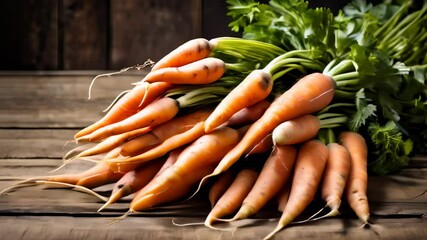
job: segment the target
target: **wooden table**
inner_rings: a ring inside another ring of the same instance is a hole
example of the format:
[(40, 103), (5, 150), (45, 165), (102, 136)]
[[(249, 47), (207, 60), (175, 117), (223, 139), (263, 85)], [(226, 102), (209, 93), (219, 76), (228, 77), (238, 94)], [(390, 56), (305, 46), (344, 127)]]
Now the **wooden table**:
[[(76, 131), (98, 119), (103, 115), (102, 111), (118, 93), (129, 88), (129, 84), (141, 79), (141, 73), (121, 75), (119, 77), (98, 79), (94, 87), (91, 100), (87, 100), (89, 83), (98, 72), (40, 72), (18, 73), (9, 72), (0, 74), (0, 190), (10, 186), (22, 178), (43, 175), (60, 165), (64, 153), (72, 147), (73, 143), (67, 143)], [(127, 210), (129, 199), (125, 199), (98, 214), (97, 209), (102, 205), (102, 201), (92, 195), (68, 189), (48, 188), (44, 186), (19, 189), (0, 198), (0, 239), (173, 239), (262, 239), (274, 228), (277, 222), (278, 213), (268, 208), (250, 219), (236, 222), (231, 226), (240, 226), (234, 232), (213, 230), (200, 225), (182, 227), (173, 224), (172, 220), (179, 223), (202, 222), (210, 208), (202, 195), (188, 202), (172, 204), (130, 216), (122, 221), (109, 225), (111, 219), (122, 215)], [(366, 228), (360, 228), (361, 223), (350, 209), (344, 204), (341, 216), (308, 223), (291, 225), (277, 235), (278, 239), (427, 239), (427, 194), (416, 197), (427, 189), (427, 157), (419, 156), (413, 158), (409, 166), (398, 174), (382, 177), (369, 177), (369, 197), (372, 214), (371, 219), (372, 225)], [(76, 172), (88, 167), (89, 163), (77, 162), (59, 171)], [(324, 204), (316, 200), (302, 217), (307, 216)], [(112, 186), (104, 186), (95, 190), (107, 196)], [(219, 227), (231, 227), (222, 223)]]

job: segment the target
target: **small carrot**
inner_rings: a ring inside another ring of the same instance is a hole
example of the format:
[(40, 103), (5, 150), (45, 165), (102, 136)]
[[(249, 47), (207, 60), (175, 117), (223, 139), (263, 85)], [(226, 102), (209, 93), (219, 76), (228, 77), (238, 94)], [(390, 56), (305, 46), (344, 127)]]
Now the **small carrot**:
[(240, 139), (242, 134), (241, 131), (226, 127), (223, 127), (209, 134), (203, 135), (183, 150), (174, 164), (156, 177), (147, 186), (140, 190), (131, 203), (130, 208), (130, 212), (143, 210), (159, 204), (175, 200), (180, 197), (184, 196), (191, 188), (199, 180), (207, 173), (206, 170), (211, 170), (221, 159)]
[(147, 127), (152, 127), (160, 124), (170, 120), (178, 113), (179, 109), (179, 103), (174, 98), (163, 97), (153, 102), (148, 105), (141, 111), (123, 120), (103, 127), (98, 129), (91, 133), (82, 137), (76, 139), (78, 142), (87, 141), (93, 142), (102, 140), (110, 136), (123, 133), (129, 131), (140, 128)]
[(317, 117), (310, 114), (307, 114), (284, 122), (280, 124), (273, 130), (272, 134), (273, 142), (278, 145), (282, 145), (297, 144), (304, 142), (313, 138), (316, 136), (320, 128), (320, 121)]
[(210, 177), (218, 174), (226, 170), (236, 162), (242, 155), (250, 150), (267, 135), (271, 133), (280, 123), (300, 116), (318, 111), (327, 106), (334, 96), (334, 92), (335, 82), (330, 76), (319, 73), (314, 73), (305, 76), (295, 83), (292, 87), (277, 98), (272, 103), (260, 119), (253, 123), (246, 133), (242, 140), (224, 157), (213, 172), (205, 177), (202, 181)]
[(132, 170), (142, 163), (155, 159), (162, 156), (170, 151), (188, 144), (194, 141), (205, 134), (203, 129), (204, 123), (203, 121), (195, 125), (189, 130), (180, 134), (175, 135), (167, 139), (161, 144), (141, 154), (135, 156), (129, 157), (121, 157), (113, 159), (109, 159), (105, 160), (110, 166), (114, 171), (126, 172)]
[(149, 103), (151, 103), (155, 99), (161, 96), (166, 90), (171, 88), (172, 84), (169, 83), (159, 82), (157, 83), (147, 84), (140, 84), (136, 86), (127, 93), (117, 101), (111, 109), (99, 120), (85, 128), (81, 130), (74, 135), (74, 139), (78, 139), (84, 136), (89, 134), (98, 129), (107, 125), (118, 122), (129, 117), (133, 115), (145, 107)]
[(258, 69), (253, 71), (237, 86), (220, 102), (212, 113), (206, 121), (205, 126), (205, 132), (210, 132), (211, 131), (225, 122), (234, 114), (243, 109), (265, 99), (271, 92), (273, 85), (271, 74), (262, 70)]
[(82, 157), (90, 156), (94, 155), (107, 153), (108, 151), (112, 150), (117, 147), (124, 143), (125, 141), (143, 134), (151, 130), (150, 126), (143, 128), (137, 129), (127, 132), (126, 132), (116, 135), (111, 136), (107, 138), (103, 141), (92, 147), (83, 151), (76, 155), (68, 159), (67, 158), (68, 152), (64, 157), (66, 161), (68, 161)]
[(164, 163), (165, 159), (161, 158), (154, 161), (149, 162), (141, 166), (136, 169), (126, 173), (116, 182), (114, 186), (111, 194), (108, 200), (97, 212), (101, 211), (108, 206), (120, 199), (137, 191), (147, 184), (158, 172), (161, 167)]
[(143, 81), (152, 83), (153, 82), (166, 82), (176, 84), (206, 84), (211, 83), (218, 80), (222, 77), (226, 70), (226, 65), (224, 61), (218, 58), (209, 57), (178, 67), (169, 67), (156, 70), (149, 73), (144, 77)]
[(191, 113), (189, 113), (172, 119), (153, 128), (153, 130), (139, 137), (133, 139), (129, 141), (124, 144), (120, 154), (123, 156), (133, 156), (142, 153), (151, 148), (160, 144), (170, 137), (175, 135), (180, 134), (192, 128), (196, 124), (201, 121), (203, 121), (208, 117), (212, 110), (206, 109), (202, 109)]
[(286, 182), (282, 188), (279, 192), (277, 196), (277, 198), (278, 208), (277, 206), (278, 211), (283, 212), (288, 201), (290, 193), (292, 181), (286, 181)]
[(351, 168), (348, 179), (346, 187), (344, 194), (350, 206), (355, 212), (359, 219), (363, 221), (364, 225), (368, 223), (370, 214), (369, 205), (367, 194), (368, 175), (367, 170), (367, 161), (368, 149), (365, 141), (362, 135), (359, 134), (359, 133), (347, 131), (343, 132), (339, 136), (339, 141), (341, 145), (345, 147), (348, 151), (350, 155), (351, 163)]
[(161, 59), (152, 67), (152, 71), (156, 71), (156, 70), (168, 67), (179, 67), (207, 57), (211, 54), (211, 50), (212, 48), (208, 40), (201, 38), (198, 38), (187, 41), (169, 53)]
[(245, 124), (249, 124), (254, 122), (259, 119), (270, 105), (270, 102), (266, 100), (262, 100), (250, 106), (244, 108), (234, 114), (229, 118), (225, 124), (225, 125), (230, 126), (237, 126)]
[(205, 226), (212, 228), (213, 221), (221, 220), (221, 217), (231, 214), (237, 210), (241, 205), (243, 201), (252, 188), (259, 174), (256, 170), (249, 168), (244, 168), (240, 170), (231, 184), (211, 210), (207, 217), (205, 221)]
[(293, 167), (297, 152), (295, 147), (288, 145), (277, 145), (274, 150), (265, 163), (255, 184), (247, 196), (243, 201), (242, 205), (234, 217), (230, 219), (230, 221), (247, 218), (247, 217), (256, 213), (269, 201), (277, 194), (287, 181)]
[(219, 175), (212, 185), (209, 190), (208, 197), (211, 207), (215, 207), (214, 206), (218, 200), (230, 186), (234, 179), (234, 173), (235, 172), (230, 169), (225, 172)]
[(301, 214), (312, 201), (317, 193), (317, 189), (321, 181), (328, 156), (328, 150), (325, 144), (317, 140), (310, 140), (302, 145), (299, 150), (295, 165), (294, 174), (292, 180), (291, 190), (288, 201), (284, 209), (281, 217), (277, 226), (265, 239), (268, 239), (292, 222), (295, 218)]
[(112, 171), (106, 163), (101, 162), (88, 169), (85, 171), (78, 173), (65, 174), (45, 176), (41, 176), (30, 178), (26, 180), (20, 182), (14, 186), (3, 190), (0, 195), (22, 186), (32, 186), (40, 184), (44, 184), (45, 182), (60, 183), (82, 186), (89, 188), (93, 188), (107, 184), (115, 181), (119, 179), (124, 173), (116, 173)]

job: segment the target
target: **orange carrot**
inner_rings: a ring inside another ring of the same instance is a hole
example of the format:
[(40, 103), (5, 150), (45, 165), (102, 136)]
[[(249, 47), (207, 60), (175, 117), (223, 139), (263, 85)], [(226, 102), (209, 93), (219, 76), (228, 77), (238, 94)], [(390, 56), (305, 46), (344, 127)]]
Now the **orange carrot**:
[(214, 206), (218, 200), (230, 186), (234, 179), (234, 173), (235, 172), (230, 169), (225, 172), (219, 175), (218, 177), (209, 189), (208, 198), (212, 208)]
[(235, 126), (252, 123), (259, 119), (270, 105), (270, 104), (271, 103), (266, 100), (262, 100), (262, 101), (256, 103), (248, 107), (246, 107), (237, 112), (230, 117), (225, 124), (228, 126)]
[(341, 203), (341, 198), (345, 188), (350, 171), (351, 167), (351, 162), (350, 155), (347, 149), (341, 145), (337, 143), (328, 143), (329, 156), (326, 165), (323, 180), (321, 187), (321, 197), (325, 200), (326, 204), (331, 210), (328, 214), (322, 216), (322, 218), (331, 216), (335, 216), (339, 214), (339, 210)]
[(344, 195), (350, 206), (355, 212), (358, 217), (362, 220), (364, 224), (368, 224), (370, 212), (367, 194), (368, 175), (367, 170), (367, 159), (368, 151), (366, 143), (363, 137), (359, 133), (347, 131), (340, 134), (339, 139), (340, 144), (344, 146), (348, 151), (351, 157), (351, 168), (346, 187)]
[(320, 121), (317, 117), (310, 114), (308, 114), (286, 121), (280, 124), (273, 130), (272, 134), (273, 142), (278, 145), (282, 145), (297, 144), (304, 142), (313, 138), (316, 136), (320, 128)]
[(146, 185), (158, 172), (161, 167), (165, 161), (165, 159), (161, 158), (154, 161), (149, 162), (141, 166), (136, 169), (126, 173), (116, 182), (114, 186), (111, 194), (108, 200), (97, 212), (101, 211), (105, 208), (123, 197), (127, 196), (137, 191)]
[(313, 73), (304, 77), (297, 82), (287, 91), (277, 98), (273, 102), (260, 119), (253, 123), (239, 144), (235, 147), (225, 156), (212, 173), (203, 179), (216, 175), (226, 170), (236, 162), (242, 155), (250, 150), (267, 135), (271, 133), (280, 123), (300, 116), (318, 111), (327, 106), (334, 96), (334, 90), (335, 82), (331, 77), (320, 73)]
[(179, 67), (207, 57), (211, 54), (211, 46), (208, 40), (202, 38), (193, 39), (188, 41), (189, 42), (184, 43), (169, 53), (161, 59), (152, 67), (152, 71), (167, 67)]
[(79, 173), (75, 173), (45, 176), (41, 176), (30, 178), (26, 180), (20, 182), (14, 186), (8, 188), (3, 190), (0, 195), (22, 186), (33, 186), (39, 184), (43, 184), (47, 182), (62, 184), (83, 186), (89, 188), (93, 188), (107, 184), (115, 181), (119, 179), (124, 173), (116, 173), (112, 171), (106, 163), (101, 162), (88, 169), (85, 171)]
[(144, 77), (143, 81), (148, 82), (167, 82), (175, 84), (207, 84), (216, 81), (222, 77), (226, 70), (226, 65), (224, 61), (218, 58), (209, 57), (184, 65), (180, 67), (169, 67), (156, 70), (149, 73)]
[(103, 127), (98, 129), (91, 133), (82, 137), (75, 139), (78, 141), (88, 141), (93, 142), (102, 140), (110, 136), (122, 133), (136, 129), (146, 127), (152, 127), (160, 124), (170, 120), (178, 113), (179, 109), (179, 104), (176, 99), (165, 97), (157, 100), (153, 102), (148, 105), (141, 111), (123, 120)]
[(118, 122), (128, 117), (133, 115), (155, 99), (161, 96), (167, 89), (171, 88), (172, 84), (161, 82), (156, 83), (147, 84), (140, 84), (136, 86), (130, 91), (117, 101), (113, 107), (99, 120), (85, 128), (81, 130), (74, 135), (74, 139), (80, 138), (100, 128), (113, 123)]
[(283, 212), (288, 201), (291, 188), (292, 181), (287, 181), (286, 182), (282, 188), (279, 192), (277, 196), (278, 200), (277, 198), (278, 207), (278, 211)]
[(284, 209), (281, 217), (277, 226), (265, 239), (268, 239), (292, 222), (296, 217), (300, 215), (313, 200), (317, 192), (318, 185), (320, 184), (321, 180), (328, 156), (328, 150), (325, 144), (317, 140), (310, 140), (302, 145), (299, 151), (295, 164), (294, 174), (292, 180), (291, 190), (288, 201)]
[(241, 169), (231, 184), (218, 201), (214, 206), (208, 215), (205, 221), (205, 226), (212, 228), (213, 222), (217, 220), (222, 220), (220, 218), (227, 215), (231, 214), (237, 210), (241, 205), (243, 201), (253, 186), (259, 174), (256, 170), (249, 168)]
[(271, 135), (272, 134), (269, 134), (257, 144), (256, 144), (254, 148), (249, 151), (245, 156), (246, 157), (253, 154), (265, 153), (272, 150), (274, 145)]
[(137, 211), (146, 209), (159, 204), (175, 200), (185, 195), (197, 181), (207, 174), (206, 169), (212, 170), (214, 165), (216, 165), (220, 160), (240, 139), (242, 134), (239, 130), (235, 130), (227, 127), (223, 127), (211, 133), (202, 136), (192, 143), (182, 151), (174, 165), (168, 168), (158, 176), (151, 181), (147, 186), (140, 190), (131, 203), (130, 207), (130, 211)]
[(154, 127), (152, 131), (141, 136), (133, 139), (124, 144), (120, 154), (123, 156), (133, 156), (142, 153), (151, 148), (160, 144), (170, 137), (175, 135), (180, 134), (192, 128), (196, 124), (201, 121), (205, 120), (211, 112), (209, 109), (203, 109), (187, 114), (177, 117), (158, 126)]
[(243, 202), (241, 207), (234, 217), (229, 221), (246, 218), (251, 215), (257, 213), (269, 201), (277, 194), (284, 185), (288, 178), (293, 167), (297, 152), (295, 147), (288, 145), (277, 145), (274, 150), (265, 163), (255, 184)]
[(209, 132), (211, 131), (225, 122), (234, 114), (241, 110), (254, 104), (265, 99), (271, 92), (273, 85), (271, 74), (262, 70), (258, 69), (253, 71), (237, 86), (220, 102), (213, 112), (206, 121), (205, 126), (205, 132)]
[(67, 154), (64, 158), (69, 161), (69, 160), (76, 159), (82, 157), (90, 156), (94, 155), (107, 153), (108, 151), (112, 150), (117, 147), (124, 143), (125, 141), (143, 134), (151, 130), (151, 128), (147, 127), (143, 128), (137, 129), (131, 131), (116, 135), (108, 137), (105, 140), (90, 148), (85, 150), (74, 156), (69, 159), (66, 158)]
[(114, 159), (109, 159), (105, 160), (110, 166), (114, 171), (126, 172), (134, 169), (140, 164), (160, 157), (172, 150), (181, 147), (194, 141), (205, 134), (203, 129), (204, 123), (203, 121), (198, 123), (193, 127), (189, 130), (180, 134), (175, 135), (171, 137), (166, 140), (161, 144), (143, 153), (135, 156), (129, 157), (121, 157)]

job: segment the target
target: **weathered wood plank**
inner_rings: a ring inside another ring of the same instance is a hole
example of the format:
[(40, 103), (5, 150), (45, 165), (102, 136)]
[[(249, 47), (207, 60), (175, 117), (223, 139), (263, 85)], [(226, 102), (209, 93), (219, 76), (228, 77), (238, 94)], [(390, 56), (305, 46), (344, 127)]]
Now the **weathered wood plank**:
[(0, 128), (82, 128), (92, 123), (100, 118), (104, 115), (103, 111), (120, 92), (132, 88), (131, 83), (140, 80), (144, 74), (142, 71), (137, 74), (116, 75), (115, 77), (98, 79), (92, 90), (92, 99), (88, 101), (88, 90), (90, 82), (96, 75), (96, 73), (83, 75), (66, 75), (62, 74), (44, 75), (21, 75), (17, 76), (11, 75), (0, 75)]
[(60, 69), (68, 70), (85, 69), (108, 69), (108, 52), (107, 45), (109, 28), (108, 9), (108, 1), (98, 0), (82, 1), (84, 0), (64, 0), (61, 6), (60, 12), (61, 12), (60, 18), (62, 38), (61, 46), (60, 59), (61, 64)]
[(2, 32), (0, 39), (0, 70), (34, 70), (41, 69), (48, 70), (57, 69), (58, 65), (57, 57), (58, 53), (58, 1), (54, 0), (16, 0), (14, 1), (0, 1), (0, 28)]
[(148, 58), (156, 61), (176, 47), (186, 41), (201, 35), (201, 0), (150, 0), (144, 1), (128, 0), (124, 1), (112, 0), (111, 3), (111, 61), (110, 65), (113, 70), (144, 63)]
[[(275, 227), (276, 221), (267, 219), (255, 220), (245, 220), (235, 223), (243, 226), (233, 231), (223, 231), (213, 230), (200, 225), (183, 227), (173, 226), (172, 221), (180, 222), (202, 222), (204, 218), (183, 218), (159, 217), (152, 218), (130, 217), (114, 224), (108, 224), (109, 220), (101, 217), (37, 216), (20, 216), (16, 217), (2, 216), (0, 220), (0, 236), (6, 236), (10, 239), (202, 239), (262, 239)], [(427, 219), (409, 219), (401, 220), (403, 219), (377, 219), (372, 227), (366, 229), (360, 228), (360, 224), (357, 220), (349, 219), (328, 219), (312, 223), (290, 226), (277, 234), (277, 239), (386, 239), (425, 239)], [(231, 227), (227, 224), (221, 224), (220, 227)]]

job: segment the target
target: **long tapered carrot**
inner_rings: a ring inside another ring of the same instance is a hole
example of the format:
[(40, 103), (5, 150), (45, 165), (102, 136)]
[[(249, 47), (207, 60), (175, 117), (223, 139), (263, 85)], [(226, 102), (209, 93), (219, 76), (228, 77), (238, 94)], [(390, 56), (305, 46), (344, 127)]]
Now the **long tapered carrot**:
[(153, 130), (139, 137), (133, 139), (125, 143), (123, 146), (120, 154), (123, 156), (134, 156), (142, 153), (151, 148), (160, 144), (170, 137), (171, 137), (177, 134), (180, 134), (192, 128), (196, 124), (200, 122), (205, 120), (209, 115), (212, 111), (209, 109), (200, 109), (200, 110), (177, 117), (170, 120), (153, 128)]
[(110, 166), (110, 167), (116, 171), (126, 172), (132, 170), (142, 163), (148, 161), (155, 159), (162, 156), (168, 152), (172, 150), (183, 146), (192, 142), (205, 134), (204, 129), (204, 122), (202, 121), (195, 125), (189, 130), (180, 134), (175, 135), (167, 139), (161, 144), (141, 154), (135, 156), (122, 158), (110, 159), (105, 160)]
[(74, 139), (77, 139), (89, 134), (98, 129), (107, 125), (123, 120), (139, 111), (154, 100), (164, 94), (166, 90), (171, 88), (173, 84), (162, 82), (156, 82), (158, 83), (147, 84), (140, 84), (136, 86), (127, 93), (117, 101), (111, 109), (99, 120), (85, 128), (81, 130), (74, 135)]
[(230, 169), (225, 172), (218, 176), (218, 177), (214, 182), (210, 188), (209, 187), (208, 199), (211, 205), (212, 208), (220, 198), (229, 187), (233, 181), (235, 177), (234, 174), (236, 173), (232, 170)]
[(320, 184), (328, 156), (328, 150), (325, 144), (317, 140), (310, 140), (302, 145), (299, 150), (295, 165), (290, 194), (286, 205), (280, 218), (277, 227), (264, 239), (268, 239), (270, 238), (286, 226), (294, 221), (294, 219), (300, 215), (313, 200), (317, 192), (319, 184)]
[(271, 92), (273, 85), (272, 79), (269, 73), (259, 69), (253, 71), (236, 87), (221, 101), (206, 121), (205, 126), (205, 131), (209, 132), (228, 120), (232, 115), (236, 113), (240, 110), (252, 105), (260, 101), (265, 99)]
[(282, 188), (277, 195), (277, 204), (278, 204), (277, 208), (279, 212), (283, 212), (283, 211), (285, 208), (289, 199), (290, 192), (292, 183), (292, 181), (286, 181), (285, 185)]
[(203, 38), (197, 38), (188, 41), (184, 43), (166, 55), (162, 58), (152, 67), (152, 72), (166, 67), (179, 67), (207, 57), (211, 54), (211, 50), (212, 48), (209, 41)]
[(82, 172), (78, 173), (74, 173), (55, 175), (40, 176), (31, 178), (20, 182), (13, 186), (3, 190), (0, 195), (10, 191), (23, 185), (28, 186), (33, 186), (42, 183), (48, 182), (82, 186), (89, 188), (92, 188), (104, 185), (115, 181), (119, 179), (125, 173), (117, 173), (112, 171), (108, 164), (101, 162)]
[(314, 73), (305, 76), (295, 83), (291, 88), (275, 99), (260, 119), (253, 123), (239, 144), (230, 151), (221, 161), (213, 172), (205, 177), (202, 181), (210, 177), (218, 174), (226, 170), (236, 162), (240, 157), (251, 149), (267, 135), (271, 133), (280, 123), (303, 115), (313, 113), (322, 109), (327, 106), (334, 96), (334, 92), (335, 82), (331, 77), (320, 73)]
[(308, 114), (286, 121), (280, 124), (273, 130), (272, 134), (273, 142), (278, 145), (282, 145), (297, 144), (304, 142), (313, 138), (316, 136), (320, 128), (320, 121), (317, 117), (310, 114)]
[(158, 172), (161, 167), (164, 163), (166, 159), (160, 158), (160, 159), (153, 161), (147, 163), (141, 166), (136, 169), (126, 173), (116, 182), (114, 186), (111, 194), (107, 201), (98, 211), (102, 211), (102, 210), (118, 200), (133, 193), (137, 191), (147, 184)]
[(79, 142), (86, 141), (94, 142), (92, 141), (99, 141), (113, 135), (119, 134), (136, 129), (146, 127), (151, 127), (156, 126), (170, 120), (178, 113), (179, 109), (179, 103), (174, 98), (163, 97), (153, 102), (148, 105), (141, 111), (123, 120), (103, 127), (98, 129), (91, 133), (82, 137), (75, 139)]
[(351, 168), (346, 187), (344, 195), (350, 206), (355, 212), (359, 219), (363, 221), (364, 225), (368, 223), (370, 214), (369, 205), (367, 194), (368, 176), (367, 167), (368, 149), (365, 141), (362, 135), (359, 134), (359, 133), (347, 131), (343, 132), (339, 135), (339, 143), (345, 147), (348, 151), (350, 155), (351, 163)]
[(129, 139), (136, 137), (145, 133), (149, 132), (151, 129), (150, 127), (146, 127), (144, 128), (136, 129), (131, 131), (116, 135), (108, 137), (108, 138), (94, 146), (81, 152), (74, 156), (69, 159), (67, 159), (67, 154), (64, 156), (65, 160), (69, 160), (76, 159), (82, 157), (90, 156), (99, 154), (103, 154), (108, 152), (113, 149), (119, 146)]
[(226, 65), (224, 61), (218, 58), (209, 57), (184, 65), (180, 67), (169, 67), (156, 70), (149, 73), (144, 77), (143, 81), (148, 82), (167, 82), (175, 84), (207, 84), (216, 81), (222, 77), (226, 70)]
[(285, 184), (289, 177), (293, 167), (296, 158), (297, 152), (296, 148), (290, 145), (277, 145), (272, 153), (265, 163), (255, 184), (247, 196), (243, 201), (242, 205), (234, 217), (229, 220), (232, 221), (246, 218), (258, 212), (269, 201), (276, 195)]
[(256, 170), (249, 168), (242, 168), (236, 176), (234, 180), (211, 210), (206, 219), (204, 223), (207, 227), (213, 228), (212, 225), (213, 223), (223, 217), (233, 213), (240, 207), (243, 201), (254, 185), (259, 174)]
[(205, 169), (210, 169), (219, 162), (224, 155), (241, 139), (241, 131), (226, 127), (223, 127), (209, 134), (203, 135), (183, 150), (174, 164), (163, 172), (145, 187), (139, 191), (131, 203), (130, 207), (131, 211), (137, 211), (149, 208), (159, 204), (174, 200), (185, 195), (191, 188), (195, 184), (203, 177), (200, 173), (206, 173)]

